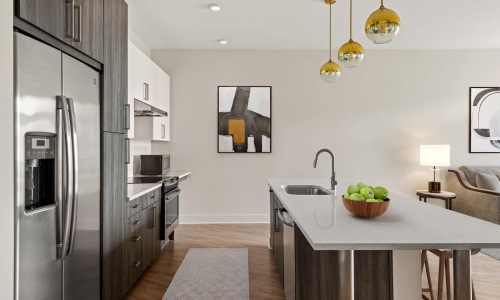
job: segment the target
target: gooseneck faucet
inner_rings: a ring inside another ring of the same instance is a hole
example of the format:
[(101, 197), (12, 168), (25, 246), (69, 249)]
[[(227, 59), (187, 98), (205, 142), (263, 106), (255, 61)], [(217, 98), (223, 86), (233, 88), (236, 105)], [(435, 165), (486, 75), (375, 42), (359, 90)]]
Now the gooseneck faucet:
[(335, 191), (335, 186), (336, 188), (337, 183), (335, 179), (335, 168), (334, 170), (335, 162), (335, 155), (328, 149), (320, 149), (316, 154), (316, 155), (315, 159), (313, 163), (313, 167), (316, 168), (317, 164), (318, 157), (321, 153), (325, 152), (330, 154), (332, 158), (332, 169), (331, 186), (331, 190)]

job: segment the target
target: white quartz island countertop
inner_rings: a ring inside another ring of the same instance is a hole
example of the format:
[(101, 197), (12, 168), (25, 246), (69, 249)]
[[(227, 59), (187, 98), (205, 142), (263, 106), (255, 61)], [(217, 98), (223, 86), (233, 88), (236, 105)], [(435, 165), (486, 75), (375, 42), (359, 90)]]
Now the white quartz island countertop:
[(285, 192), (282, 186), (287, 185), (317, 185), (326, 189), (330, 188), (329, 179), (267, 179), (269, 185), (309, 242), (314, 250), (404, 250), (437, 249), (467, 250), (477, 248), (500, 248), (500, 226), (420, 201), (415, 197), (404, 196), (391, 192), (389, 196), (391, 202), (387, 212), (383, 215), (375, 218), (365, 219), (354, 216), (347, 211), (342, 202), (342, 196), (346, 190), (348, 184), (341, 181), (337, 186), (337, 195), (292, 195)]

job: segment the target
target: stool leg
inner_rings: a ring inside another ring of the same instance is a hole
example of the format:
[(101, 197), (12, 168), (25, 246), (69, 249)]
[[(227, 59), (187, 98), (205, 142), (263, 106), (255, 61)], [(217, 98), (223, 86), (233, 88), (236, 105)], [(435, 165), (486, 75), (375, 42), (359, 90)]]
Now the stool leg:
[(451, 300), (451, 292), (450, 275), (450, 263), (448, 258), (446, 258), (445, 261), (446, 280), (446, 284), (447, 300)]
[(427, 250), (425, 253), (425, 261), (424, 261), (426, 272), (429, 289), (431, 300), (434, 300), (434, 296), (433, 291), (431, 279), (430, 272), (429, 264), (427, 256)]
[(442, 256), (439, 256), (439, 264), (438, 283), (438, 300), (442, 300), (443, 298), (443, 283), (445, 260)]
[(474, 285), (473, 281), (471, 279), (472, 285), (472, 300), (476, 300), (475, 292)]

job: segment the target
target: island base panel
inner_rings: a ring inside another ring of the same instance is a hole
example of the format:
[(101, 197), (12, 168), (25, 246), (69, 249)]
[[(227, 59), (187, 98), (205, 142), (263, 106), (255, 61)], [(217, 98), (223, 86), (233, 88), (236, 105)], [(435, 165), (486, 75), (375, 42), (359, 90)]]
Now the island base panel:
[[(339, 268), (339, 251), (315, 251), (312, 247), (299, 228), (295, 227), (296, 278), (296, 300), (320, 299), (345, 300), (339, 297), (339, 287), (341, 282)], [(370, 251), (360, 250), (354, 252), (354, 299), (359, 300), (392, 300), (392, 251)]]

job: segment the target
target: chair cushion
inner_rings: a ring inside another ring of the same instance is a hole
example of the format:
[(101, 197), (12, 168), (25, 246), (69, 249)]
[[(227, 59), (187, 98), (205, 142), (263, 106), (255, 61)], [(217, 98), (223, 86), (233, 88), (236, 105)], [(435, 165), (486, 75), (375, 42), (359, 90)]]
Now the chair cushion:
[(493, 175), (500, 174), (500, 166), (461, 166), (460, 165), (459, 170), (463, 171), (470, 184), (476, 187), (478, 187), (476, 180), (476, 174), (479, 173), (489, 174)]
[(500, 180), (494, 175), (482, 173), (477, 173), (476, 179), (478, 188), (490, 190), (498, 192), (500, 192)]

